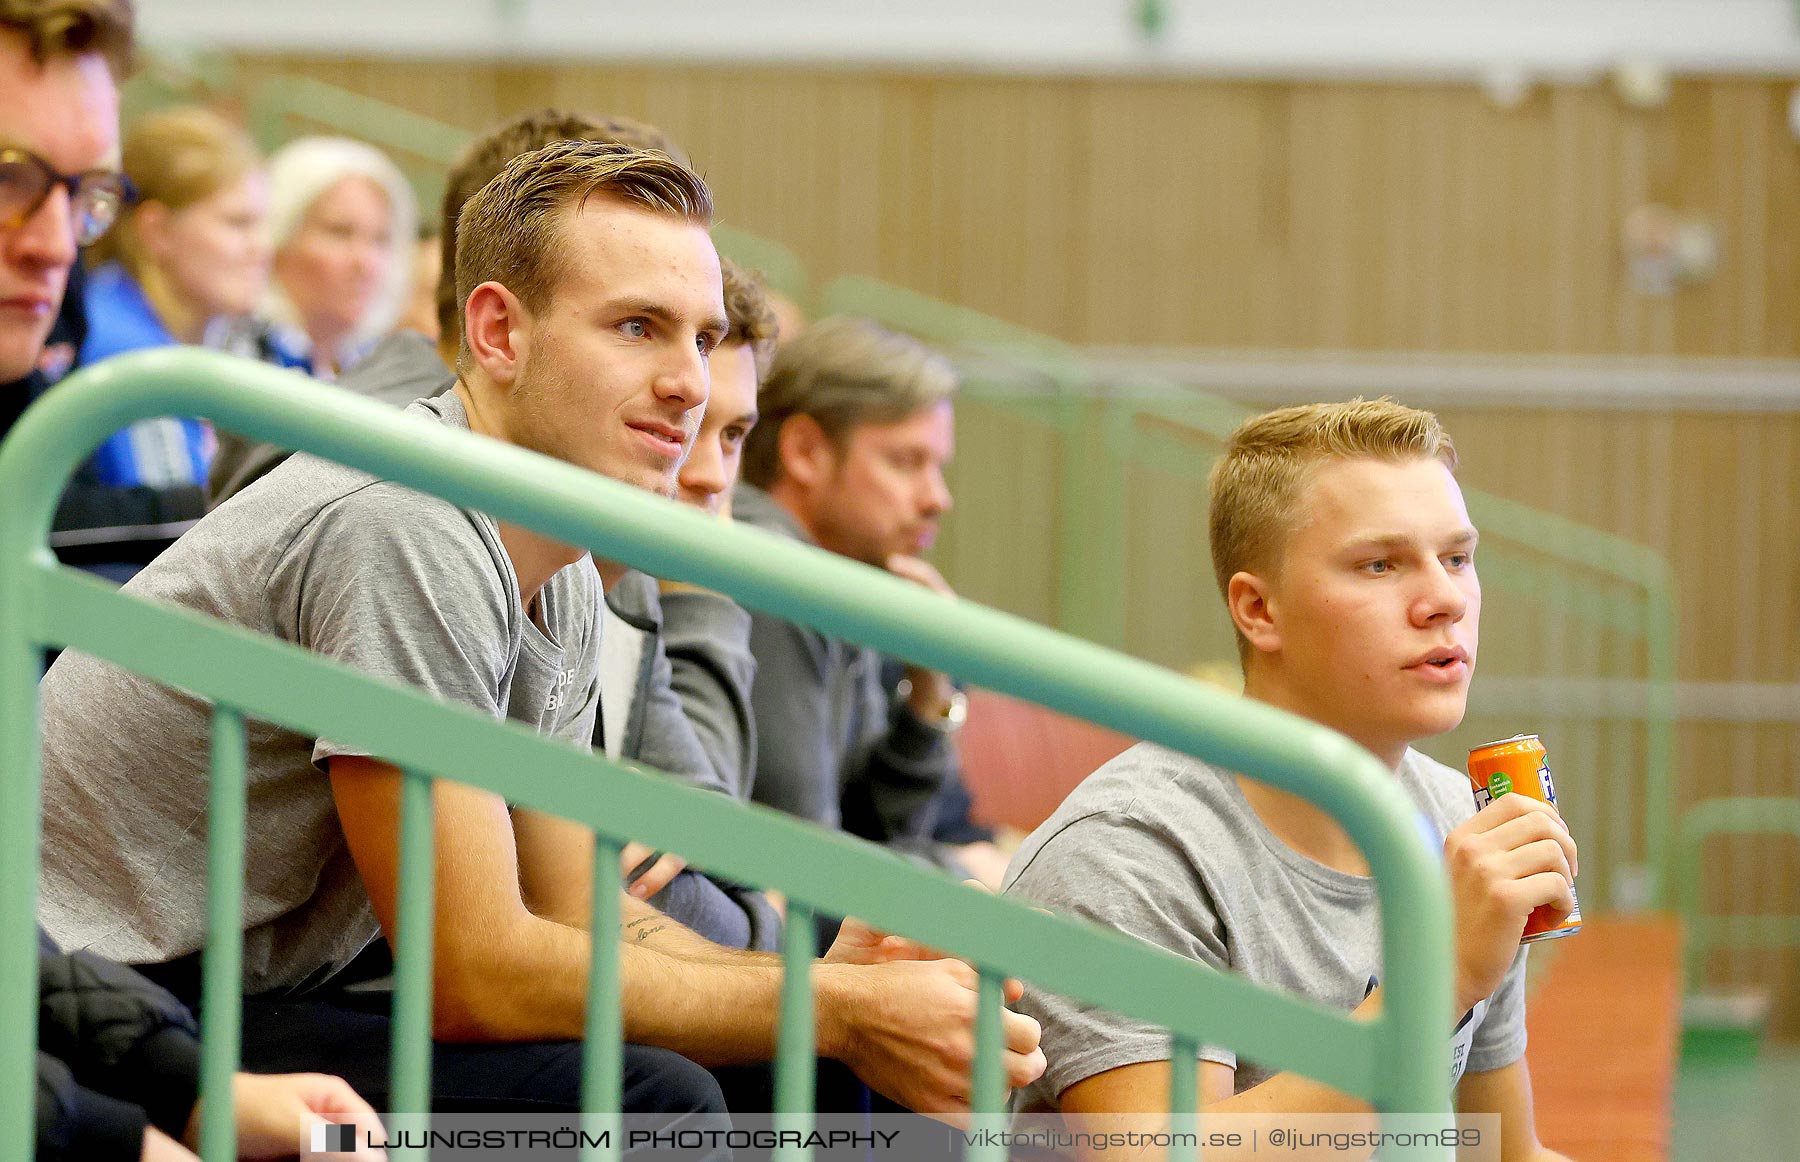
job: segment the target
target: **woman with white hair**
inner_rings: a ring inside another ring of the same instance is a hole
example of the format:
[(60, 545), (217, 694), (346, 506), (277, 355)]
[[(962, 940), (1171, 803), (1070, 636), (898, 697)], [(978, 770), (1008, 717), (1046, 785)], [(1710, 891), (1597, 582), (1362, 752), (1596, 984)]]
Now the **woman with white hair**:
[(275, 152), (269, 163), (270, 196), (269, 231), (274, 254), (273, 277), (262, 312), (276, 325), (278, 339), (322, 378), (336, 378), (394, 326), (407, 296), (417, 215), (414, 193), (396, 166), (379, 149), (347, 138), (315, 137), (296, 140)]

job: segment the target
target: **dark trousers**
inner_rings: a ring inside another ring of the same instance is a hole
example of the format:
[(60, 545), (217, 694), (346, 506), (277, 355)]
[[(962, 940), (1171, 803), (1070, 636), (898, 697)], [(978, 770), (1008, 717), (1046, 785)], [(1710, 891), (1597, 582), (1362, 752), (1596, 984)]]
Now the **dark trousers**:
[[(391, 992), (353, 987), (386, 976), (393, 968), (385, 941), (377, 940), (327, 985), (298, 994), (247, 996), (242, 1000), (242, 1069), (262, 1073), (321, 1072), (342, 1076), (379, 1112), (388, 1107), (391, 1065)], [(433, 1044), (431, 1077), (434, 1112), (581, 1113), (582, 1046), (579, 1041)], [(626, 1044), (623, 1051), (622, 1113), (723, 1114), (725, 1105), (717, 1082), (705, 1069), (669, 1050)], [(139, 966), (140, 971), (198, 1012), (202, 961), (197, 952), (169, 963)]]
[[(341, 1075), (379, 1111), (388, 1108), (391, 1028), (385, 995), (314, 994), (296, 998), (246, 997), (243, 1008), (243, 1069), (259, 1073), (324, 1072)], [(482, 1044), (433, 1044), (431, 1080), (434, 1112), (578, 1113), (581, 1109), (582, 1047), (579, 1042), (525, 1042)], [(723, 1126), (724, 1101), (716, 1081), (706, 1070), (670, 1050), (626, 1044), (623, 1056), (622, 1111), (629, 1113), (712, 1116)]]
[[(327, 988), (299, 995), (243, 997), (241, 1069), (257, 1073), (321, 1072), (341, 1076), (380, 1114), (391, 1107), (391, 994)], [(578, 1041), (471, 1044), (433, 1042), (431, 1073), (432, 1112), (446, 1114), (538, 1114), (566, 1116), (582, 1113), (582, 1045)], [(621, 1113), (654, 1116), (657, 1130), (727, 1130), (730, 1125), (718, 1083), (704, 1068), (670, 1050), (626, 1044), (622, 1056)], [(148, 966), (152, 975), (193, 1008), (198, 994), (197, 956), (171, 965)], [(723, 1147), (680, 1154), (697, 1162), (726, 1162), (731, 1151)], [(465, 1154), (433, 1148), (432, 1157), (447, 1162)], [(576, 1161), (579, 1150), (544, 1155)], [(642, 1150), (626, 1148), (622, 1157), (645, 1156)]]

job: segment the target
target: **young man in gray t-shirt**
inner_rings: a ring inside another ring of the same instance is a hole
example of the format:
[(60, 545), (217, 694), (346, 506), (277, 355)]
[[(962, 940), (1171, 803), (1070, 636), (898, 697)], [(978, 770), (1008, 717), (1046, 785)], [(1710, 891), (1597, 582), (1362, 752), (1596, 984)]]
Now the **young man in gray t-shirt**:
[[(1456, 451), (1434, 416), (1386, 400), (1282, 409), (1250, 420), (1234, 434), (1213, 474), (1210, 525), (1215, 572), (1239, 637), (1247, 696), (1320, 722), (1359, 742), (1390, 767), (1420, 809), (1422, 823), (1444, 849), (1455, 914), (1454, 1005), (1440, 1051), (1462, 1111), (1500, 1114), (1505, 1161), (1556, 1158), (1536, 1138), (1525, 1050), (1522, 928), (1535, 906), (1571, 909), (1576, 847), (1554, 809), (1521, 795), (1504, 796), (1477, 813), (1466, 778), (1411, 749), (1412, 742), (1452, 729), (1462, 718), (1478, 643), (1480, 592), (1473, 561), (1476, 537), (1454, 477)], [(1114, 927), (1206, 964), (1358, 1015), (1372, 1016), (1382, 1001), (1378, 904), (1366, 862), (1339, 823), (1305, 799), (1147, 743), (1125, 753), (1091, 776), (1022, 847), (1009, 869), (1006, 892)], [(1022, 1095), (1022, 1108), (1057, 1109), (1078, 1128), (1120, 1130), (1120, 1114), (1155, 1120), (1167, 1108), (1169, 1039), (1163, 1030), (1029, 987), (1019, 1008), (1040, 1020), (1048, 1068)], [(1212, 1112), (1321, 1114), (1363, 1112), (1367, 1106), (1297, 1073), (1275, 1073), (1211, 1044), (1200, 1049), (1199, 1105)]]

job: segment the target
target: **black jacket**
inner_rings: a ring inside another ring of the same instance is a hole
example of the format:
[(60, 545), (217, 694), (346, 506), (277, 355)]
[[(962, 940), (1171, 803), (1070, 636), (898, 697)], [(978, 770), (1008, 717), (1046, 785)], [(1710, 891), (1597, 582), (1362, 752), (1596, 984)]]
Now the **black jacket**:
[(37, 1059), (37, 1160), (45, 1162), (79, 1159), (106, 1162), (115, 1158), (133, 1162), (140, 1157), (146, 1124), (153, 1125), (179, 1140), (191, 1116), (198, 1095), (199, 1045), (193, 1016), (171, 995), (131, 969), (85, 952), (64, 953), (39, 929), (39, 1043)]

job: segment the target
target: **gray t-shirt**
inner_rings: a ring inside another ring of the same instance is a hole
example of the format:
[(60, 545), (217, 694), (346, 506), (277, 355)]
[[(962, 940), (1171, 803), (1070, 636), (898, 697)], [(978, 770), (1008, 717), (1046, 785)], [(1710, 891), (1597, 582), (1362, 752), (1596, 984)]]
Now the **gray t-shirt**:
[[(524, 615), (515, 573), (491, 517), (312, 456), (297, 455), (211, 513), (125, 587), (139, 596), (183, 606), (295, 644), (372, 674), (585, 746), (592, 737), (598, 696), (598, 578), (588, 557), (554, 575), (540, 595), (542, 629)], [(39, 918), (58, 944), (131, 963), (160, 963), (198, 950), (204, 942), (206, 910), (206, 817), (210, 707), (199, 699), (80, 654), (64, 653), (43, 680), (44, 866)], [(325, 759), (364, 751), (255, 720), (248, 722), (248, 790), (244, 978), (249, 993), (315, 984), (343, 966), (378, 934), (378, 926), (337, 818)], [(451, 392), (407, 409), (421, 420), (468, 429), (460, 399)]]
[[(1009, 867), (1004, 891), (1062, 913), (1081, 916), (1200, 962), (1347, 1012), (1361, 1003), (1381, 975), (1378, 905), (1373, 879), (1330, 869), (1294, 851), (1272, 833), (1250, 807), (1233, 775), (1166, 748), (1141, 743), (1094, 772), (1024, 844)], [(1020, 1095), (1019, 1109), (1053, 1108), (1064, 1089), (1087, 1078), (1125, 1065), (1168, 1060), (1170, 1038), (1165, 1030), (1028, 986), (1018, 1008), (1041, 1021), (1047, 1068), (1040, 1080)], [(1452, 1076), (1499, 1068), (1520, 1059), (1526, 1046), (1523, 947), (1496, 992), (1459, 1025), (1444, 1058)], [(1437, 843), (1476, 811), (1466, 777), (1413, 751), (1407, 751), (1398, 775)], [(1206, 1045), (1199, 1057), (1234, 1067), (1238, 1093), (1272, 1076), (1223, 1047)]]

